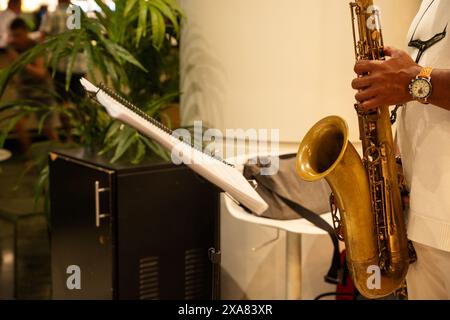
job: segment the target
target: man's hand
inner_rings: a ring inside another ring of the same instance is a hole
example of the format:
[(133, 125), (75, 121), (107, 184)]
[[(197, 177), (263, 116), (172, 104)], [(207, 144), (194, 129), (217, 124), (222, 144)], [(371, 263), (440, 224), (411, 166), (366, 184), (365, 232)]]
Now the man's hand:
[(354, 96), (360, 104), (360, 108), (368, 110), (382, 106), (400, 105), (408, 102), (412, 100), (408, 87), (412, 79), (416, 77), (421, 71), (421, 67), (414, 62), (407, 52), (390, 47), (386, 47), (384, 51), (386, 56), (391, 57), (385, 61), (370, 61), (366, 60), (357, 62), (354, 71), (360, 76), (352, 81), (352, 87), (359, 92)]

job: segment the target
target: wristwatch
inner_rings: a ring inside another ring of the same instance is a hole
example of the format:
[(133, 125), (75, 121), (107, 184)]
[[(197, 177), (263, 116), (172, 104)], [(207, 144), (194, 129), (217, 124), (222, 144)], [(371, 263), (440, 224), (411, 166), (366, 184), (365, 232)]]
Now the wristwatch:
[(431, 74), (434, 68), (428, 67), (424, 67), (421, 71), (417, 76), (417, 77), (412, 80), (409, 86), (409, 91), (414, 100), (416, 100), (424, 104), (428, 104), (428, 99), (432, 93)]

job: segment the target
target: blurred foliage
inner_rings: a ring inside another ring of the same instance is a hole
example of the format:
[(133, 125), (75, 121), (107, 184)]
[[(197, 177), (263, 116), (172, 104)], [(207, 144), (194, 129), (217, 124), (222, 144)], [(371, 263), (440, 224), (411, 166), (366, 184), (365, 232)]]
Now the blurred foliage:
[[(95, 1), (103, 9), (92, 16), (81, 11), (81, 29), (68, 30), (63, 33), (50, 37), (24, 53), (8, 67), (0, 70), (0, 98), (13, 77), (39, 56), (45, 57), (47, 66), (55, 73), (61, 61), (66, 61), (66, 89), (68, 91), (77, 55), (81, 54), (85, 56), (88, 68), (88, 78), (95, 83), (104, 82), (157, 120), (161, 120), (163, 110), (172, 102), (178, 102), (179, 90), (178, 43), (181, 20), (183, 16), (177, 0), (139, 0), (115, 1), (115, 10), (111, 10), (100, 0)], [(123, 158), (135, 163), (141, 161), (148, 152), (155, 153), (168, 160), (168, 155), (161, 147), (131, 128), (111, 119), (102, 107), (86, 97), (75, 106), (68, 108), (58, 104), (46, 105), (38, 101), (24, 100), (0, 101), (0, 149), (9, 133), (21, 119), (35, 113), (39, 118), (39, 130), (41, 130), (45, 119), (53, 113), (63, 114), (70, 121), (71, 137), (78, 147), (85, 147), (97, 150), (102, 154), (108, 154), (113, 162)], [(42, 173), (38, 186), (39, 191), (45, 190), (47, 181), (48, 169), (45, 165), (38, 164)], [(56, 92), (49, 90), (50, 94), (57, 100)]]

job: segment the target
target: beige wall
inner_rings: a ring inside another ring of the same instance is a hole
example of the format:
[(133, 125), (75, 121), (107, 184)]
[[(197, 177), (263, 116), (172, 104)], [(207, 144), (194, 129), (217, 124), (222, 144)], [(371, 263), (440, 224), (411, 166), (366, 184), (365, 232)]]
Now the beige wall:
[[(180, 0), (188, 19), (182, 33), (182, 119), (186, 125), (194, 119), (202, 119), (211, 126), (219, 128), (280, 128), (281, 141), (298, 142), (311, 125), (324, 116), (331, 114), (341, 115), (349, 122), (352, 140), (357, 139), (356, 117), (353, 110), (353, 92), (350, 85), (354, 60), (350, 15), (348, 0), (191, 0)], [(375, 2), (381, 7), (385, 43), (405, 48), (407, 30), (421, 0), (379, 0)]]

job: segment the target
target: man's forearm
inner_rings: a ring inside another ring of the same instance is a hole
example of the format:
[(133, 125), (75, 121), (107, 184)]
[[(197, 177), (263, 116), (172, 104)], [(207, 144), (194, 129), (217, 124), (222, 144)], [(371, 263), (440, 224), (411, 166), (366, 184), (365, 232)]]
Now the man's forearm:
[(30, 64), (26, 66), (25, 69), (28, 73), (35, 77), (43, 80), (47, 77), (48, 73), (48, 71), (44, 68)]
[(432, 75), (431, 84), (432, 82), (433, 90), (431, 95), (428, 99), (429, 103), (450, 111), (450, 69), (434, 69)]

